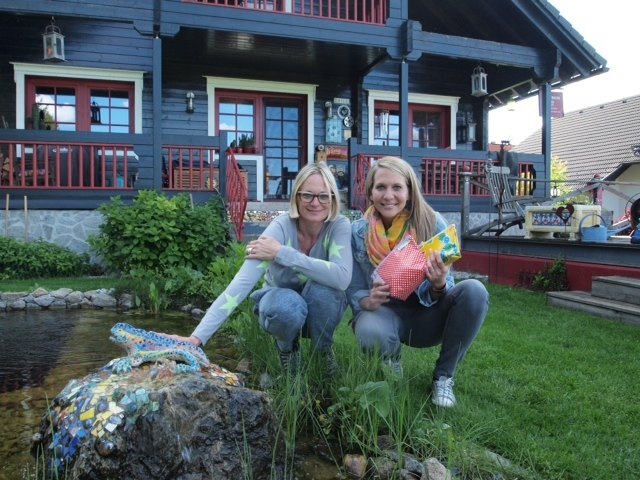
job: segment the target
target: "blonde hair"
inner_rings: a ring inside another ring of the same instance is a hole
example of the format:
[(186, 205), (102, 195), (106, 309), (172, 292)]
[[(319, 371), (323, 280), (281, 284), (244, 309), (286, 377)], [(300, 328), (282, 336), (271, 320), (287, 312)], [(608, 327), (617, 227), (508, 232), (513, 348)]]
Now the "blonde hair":
[(365, 189), (367, 196), (370, 202), (376, 174), (379, 169), (384, 168), (403, 176), (405, 179), (409, 192), (407, 203), (405, 209), (408, 213), (409, 217), (408, 221), (410, 225), (416, 232), (416, 242), (420, 243), (436, 234), (436, 214), (432, 207), (426, 202), (422, 194), (422, 189), (414, 170), (410, 164), (399, 157), (386, 156), (377, 160), (370, 168), (365, 181)]
[(303, 167), (298, 173), (293, 184), (290, 200), (290, 205), (289, 214), (291, 218), (299, 218), (300, 215), (297, 204), (297, 195), (302, 185), (310, 176), (316, 174), (321, 175), (325, 184), (332, 196), (331, 203), (331, 208), (328, 216), (325, 222), (333, 221), (337, 219), (340, 214), (340, 195), (335, 178), (325, 162), (310, 163)]

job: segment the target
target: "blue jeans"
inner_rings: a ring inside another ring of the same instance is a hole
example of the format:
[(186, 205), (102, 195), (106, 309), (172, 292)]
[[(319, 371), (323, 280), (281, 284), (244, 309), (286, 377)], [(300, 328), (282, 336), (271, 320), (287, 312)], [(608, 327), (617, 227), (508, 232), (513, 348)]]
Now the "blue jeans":
[(414, 294), (406, 301), (394, 300), (374, 311), (362, 311), (356, 316), (353, 326), (356, 337), (361, 347), (366, 351), (378, 350), (383, 357), (399, 358), (402, 344), (420, 348), (430, 347), (441, 344), (440, 354), (434, 369), (434, 379), (442, 376), (453, 377), (457, 366), (461, 361), (478, 333), (488, 312), (489, 296), (485, 286), (478, 280), (470, 279), (459, 282), (434, 304), (430, 307), (425, 307), (419, 304)]
[(251, 296), (257, 303), (258, 320), (261, 327), (275, 338), (280, 351), (287, 352), (294, 349), (295, 343), (300, 335), (306, 338), (310, 338), (314, 348), (321, 352), (326, 352), (331, 349), (333, 342), (333, 335), (346, 310), (346, 297), (343, 291), (338, 290), (309, 281), (300, 293), (289, 288), (269, 287), (255, 292)]

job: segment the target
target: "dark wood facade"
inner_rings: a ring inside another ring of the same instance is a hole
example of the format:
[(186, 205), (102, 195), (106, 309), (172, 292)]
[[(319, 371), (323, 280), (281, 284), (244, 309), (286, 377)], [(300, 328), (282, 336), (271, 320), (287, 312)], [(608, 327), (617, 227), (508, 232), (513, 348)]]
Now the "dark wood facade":
[[(31, 209), (92, 209), (115, 194), (132, 199), (139, 189), (178, 191), (187, 188), (200, 201), (216, 193), (208, 182), (186, 187), (177, 184), (167, 154), (171, 147), (205, 148), (225, 152), (228, 136), (219, 130), (219, 92), (249, 92), (265, 104), (256, 138), (261, 140), (254, 156), (235, 155), (248, 176), (250, 199), (268, 200), (270, 187), (265, 156), (268, 149), (268, 108), (287, 104), (293, 94), (299, 101), (297, 167), (316, 159), (323, 147), (345, 147), (349, 159), (390, 154), (403, 156), (427, 179), (427, 160), (478, 162), (487, 161), (488, 111), (515, 97), (524, 98), (542, 92), (545, 126), (550, 123), (550, 89), (606, 71), (604, 60), (584, 41), (546, 0), (460, 0), (455, 2), (394, 0), (374, 2), (250, 2), (158, 0), (152, 2), (51, 0), (3, 3), (0, 8), (0, 114), (6, 128), (0, 130), (0, 148), (15, 146), (17, 155), (28, 145), (79, 146), (92, 146), (95, 151), (132, 149), (136, 155), (136, 182), (119, 184), (113, 179), (107, 182), (109, 165), (95, 164), (103, 171), (102, 180), (68, 189), (57, 180), (43, 185), (8, 182), (0, 187), (10, 195), (9, 208), (20, 208), (23, 194), (29, 196)], [(34, 130), (30, 115), (33, 101), (26, 97), (23, 81), (33, 76), (64, 78), (82, 75), (92, 79), (136, 84), (130, 133)], [(411, 105), (435, 103), (450, 114), (443, 126), (445, 143), (435, 147), (412, 144)], [(397, 103), (399, 139), (394, 146), (372, 145), (375, 112), (371, 99)], [(43, 61), (41, 35), (53, 16), (65, 37), (66, 61), (54, 64)], [(460, 211), (459, 191), (429, 190), (425, 179), (425, 194), (440, 211)], [(549, 135), (542, 135), (542, 154), (521, 157), (542, 179), (550, 177)], [(338, 124), (337, 137), (329, 137), (327, 103), (334, 111), (344, 104), (349, 106), (352, 125)], [(488, 95), (471, 96), (470, 74), (480, 64), (488, 76)], [(472, 119), (477, 128), (474, 142), (456, 134)], [(489, 211), (492, 207), (485, 194), (471, 200), (474, 211)], [(194, 93), (194, 112), (185, 112), (186, 92)], [(544, 182), (533, 195), (546, 196)], [(284, 172), (278, 172), (280, 189), (285, 178)], [(344, 163), (347, 171), (354, 169), (353, 161)], [(224, 175), (220, 176), (221, 191), (225, 193)], [(11, 168), (28, 169), (24, 162)], [(355, 180), (351, 170), (350, 193)]]

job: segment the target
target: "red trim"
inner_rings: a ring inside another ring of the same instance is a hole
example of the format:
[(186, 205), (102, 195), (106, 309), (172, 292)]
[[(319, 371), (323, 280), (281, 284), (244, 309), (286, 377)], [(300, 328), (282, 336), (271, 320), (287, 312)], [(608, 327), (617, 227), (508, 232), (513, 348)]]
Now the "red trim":
[[(520, 277), (523, 272), (538, 272), (551, 264), (553, 260), (511, 255), (500, 254), (500, 256), (477, 252), (463, 252), (463, 257), (455, 263), (455, 268), (460, 271), (464, 271), (487, 275), (490, 282), (504, 285), (515, 286), (520, 283)], [(640, 269), (632, 267), (566, 261), (569, 290), (591, 291), (592, 276), (609, 276), (616, 275), (636, 278), (640, 278)]]

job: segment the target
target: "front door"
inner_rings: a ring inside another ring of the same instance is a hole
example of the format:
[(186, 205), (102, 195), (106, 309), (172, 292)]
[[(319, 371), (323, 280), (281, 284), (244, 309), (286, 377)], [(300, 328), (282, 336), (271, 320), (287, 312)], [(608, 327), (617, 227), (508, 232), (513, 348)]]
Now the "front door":
[(294, 179), (302, 163), (304, 157), (303, 134), (304, 129), (303, 120), (303, 110), (301, 101), (297, 99), (265, 98), (264, 103), (264, 150), (265, 172), (265, 199), (289, 199)]

